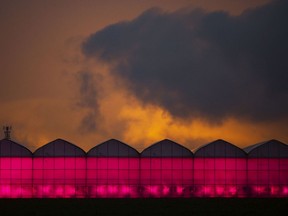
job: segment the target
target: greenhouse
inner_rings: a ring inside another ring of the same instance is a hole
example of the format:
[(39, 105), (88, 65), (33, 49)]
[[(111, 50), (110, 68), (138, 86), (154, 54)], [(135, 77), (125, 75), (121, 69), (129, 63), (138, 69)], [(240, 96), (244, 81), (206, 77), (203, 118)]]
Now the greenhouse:
[(96, 146), (90, 150), (87, 154), (87, 179), (88, 197), (114, 197), (118, 198), (123, 197), (138, 197), (139, 177), (139, 154), (136, 150), (129, 146), (115, 139), (112, 139)]
[(285, 144), (276, 140), (270, 140), (270, 141), (259, 143), (245, 148), (245, 150), (248, 154), (248, 166), (247, 171), (248, 177), (247, 182), (249, 186), (249, 195), (259, 197), (288, 197), (288, 146)]
[(194, 153), (185, 147), (168, 139), (163, 140), (148, 147), (140, 153), (129, 145), (114, 139), (109, 140), (93, 147), (87, 153), (75, 145), (62, 139), (55, 140), (39, 148), (33, 153), (25, 147), (12, 141), (7, 137), (0, 141), (0, 198), (151, 198), (160, 198), (165, 197), (170, 198), (209, 197), (288, 197), (288, 145), (276, 140), (272, 140), (252, 145), (242, 149), (224, 140), (217, 140), (198, 148)]
[(24, 147), (12, 141), (7, 139), (0, 140), (0, 198), (29, 198), (33, 196), (32, 191), (32, 155), (31, 151)]
[(191, 151), (184, 147), (172, 141), (166, 139), (159, 142), (145, 149), (141, 154), (140, 185), (141, 183), (142, 195), (145, 197), (187, 197), (191, 196), (191, 192), (193, 184), (193, 155)]
[(58, 139), (41, 147), (34, 152), (33, 163), (33, 177), (34, 197), (41, 198), (43, 197), (48, 198), (52, 198), (59, 197), (63, 198), (76, 197), (80, 198), (86, 196), (86, 154), (83, 150), (76, 146), (64, 140)]
[(213, 142), (199, 148), (195, 153), (194, 164), (194, 189), (195, 187), (194, 195), (200, 197), (241, 197), (245, 196), (246, 182), (247, 175), (246, 174), (246, 153), (241, 149), (223, 140), (217, 140)]

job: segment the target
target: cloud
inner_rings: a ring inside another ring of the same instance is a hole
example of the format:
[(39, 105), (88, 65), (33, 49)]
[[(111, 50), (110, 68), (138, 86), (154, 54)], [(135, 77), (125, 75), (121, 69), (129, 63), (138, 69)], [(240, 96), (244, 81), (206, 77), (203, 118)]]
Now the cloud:
[(80, 126), (80, 130), (83, 132), (94, 132), (99, 129), (99, 128), (97, 124), (99, 121), (100, 123), (101, 115), (99, 107), (99, 95), (98, 93), (99, 89), (97, 85), (98, 82), (101, 81), (101, 77), (98, 73), (96, 78), (96, 75), (89, 71), (80, 71), (77, 75), (77, 79), (80, 85), (79, 91), (80, 95), (79, 99), (77, 103), (78, 107), (79, 107), (86, 110), (86, 114), (85, 115), (82, 119)]
[(183, 119), (196, 117), (200, 117), (213, 122), (218, 122), (230, 117), (237, 117), (259, 121), (266, 121), (288, 118), (288, 58), (288, 32), (287, 28), (288, 12), (288, 2), (279, 0), (257, 8), (248, 10), (237, 16), (232, 16), (225, 12), (207, 12), (200, 10), (183, 10), (170, 13), (155, 9), (148, 10), (133, 20), (114, 24), (107, 27), (91, 35), (82, 45), (82, 51), (86, 57), (99, 59), (111, 65), (113, 75), (125, 80), (128, 88), (144, 103), (156, 105), (162, 107), (172, 115)]

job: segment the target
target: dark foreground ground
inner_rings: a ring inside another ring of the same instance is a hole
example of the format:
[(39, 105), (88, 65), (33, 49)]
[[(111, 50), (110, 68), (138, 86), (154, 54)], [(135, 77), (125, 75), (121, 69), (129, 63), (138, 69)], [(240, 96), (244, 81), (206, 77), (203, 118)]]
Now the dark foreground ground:
[(0, 199), (0, 215), (39, 215), (43, 216), (50, 215), (56, 216), (73, 215), (87, 216), (85, 215), (106, 215), (112, 216), (116, 215), (139, 216), (145, 215), (154, 216), (164, 216), (168, 215), (179, 216), (183, 215), (196, 216), (206, 216), (204, 215), (222, 216), (226, 215), (233, 216), (256, 216), (254, 215), (269, 216), (288, 215), (288, 199), (221, 199), (217, 198), (211, 199), (199, 198), (195, 199)]

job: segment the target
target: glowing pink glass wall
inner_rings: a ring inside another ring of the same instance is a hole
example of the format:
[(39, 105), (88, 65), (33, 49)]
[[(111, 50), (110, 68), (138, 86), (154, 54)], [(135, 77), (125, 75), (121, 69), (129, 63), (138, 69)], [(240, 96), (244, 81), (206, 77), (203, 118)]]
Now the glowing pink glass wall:
[(169, 158), (141, 158), (140, 179), (141, 188), (141, 192), (143, 197), (190, 197), (191, 195), (193, 183), (193, 158), (185, 158), (171, 157)]
[(33, 196), (32, 191), (32, 157), (1, 157), (0, 160), (0, 198), (30, 198)]
[(247, 179), (247, 156), (245, 152), (241, 149), (223, 140), (217, 140), (213, 142), (201, 147), (195, 152), (194, 165), (194, 195), (198, 197), (244, 197), (246, 193)]
[(134, 198), (139, 197), (139, 153), (134, 149), (126, 144), (114, 139), (111, 139), (92, 148), (87, 154), (87, 177), (88, 197), (112, 197), (119, 198), (124, 197)]
[(260, 197), (288, 197), (288, 159), (282, 158), (278, 159), (274, 158), (248, 158), (248, 167), (247, 171), (248, 175), (247, 183), (249, 187), (251, 196)]
[(245, 190), (247, 182), (246, 167), (246, 158), (194, 158), (194, 195), (198, 197), (245, 197)]
[(287, 145), (276, 140), (271, 140), (266, 142), (250, 146), (244, 149), (248, 152), (247, 183), (249, 190), (246, 196), (259, 197), (288, 197), (288, 147)]
[(57, 198), (55, 197), (63, 198), (78, 197), (76, 198), (86, 197), (86, 157), (37, 157), (33, 159), (33, 179), (34, 197), (39, 198), (45, 197), (48, 198)]
[(247, 153), (235, 146), (222, 140), (218, 140), (198, 149), (193, 156), (191, 151), (178, 144), (168, 140), (161, 141), (145, 149), (140, 155), (136, 150), (117, 140), (110, 140), (91, 149), (87, 154), (78, 147), (63, 140), (56, 140), (38, 149), (32, 158), (32, 153), (27, 149), (9, 140), (0, 140), (0, 198), (91, 198), (95, 197), (104, 198), (111, 198), (166, 197), (288, 197), (288, 146), (275, 140), (244, 149)]
[(7, 139), (2, 139), (4, 140), (0, 140), (0, 198), (29, 198), (33, 196), (32, 183), (32, 155), (31, 151), (24, 147), (12, 141)]
[(73, 144), (61, 139), (57, 139), (39, 148), (34, 152), (33, 163), (33, 196), (37, 198), (71, 198), (79, 198), (86, 197), (86, 153), (81, 149)]
[(141, 196), (146, 197), (189, 197), (192, 195), (193, 183), (193, 155), (191, 151), (184, 147), (170, 140), (166, 139), (154, 144), (147, 148), (141, 153), (140, 166), (140, 174)]
[(139, 158), (120, 157), (87, 157), (87, 178), (88, 196), (91, 197), (116, 197), (114, 198), (127, 197), (134, 198), (139, 196), (138, 192), (139, 182)]

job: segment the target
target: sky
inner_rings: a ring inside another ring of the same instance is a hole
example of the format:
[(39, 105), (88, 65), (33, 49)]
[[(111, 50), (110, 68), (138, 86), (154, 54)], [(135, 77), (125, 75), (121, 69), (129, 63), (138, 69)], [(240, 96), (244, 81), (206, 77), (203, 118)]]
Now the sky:
[(275, 138), (288, 144), (288, 53), (288, 31), (286, 26), (288, 3), (283, 0), (218, 0), (102, 0), (1, 0), (0, 15), (0, 88), (0, 125), (12, 125), (12, 139), (33, 151), (39, 147), (59, 137), (77, 145), (87, 151), (94, 146), (111, 138), (118, 139), (141, 151), (148, 146), (163, 139), (170, 139), (192, 149), (221, 138), (240, 147)]

